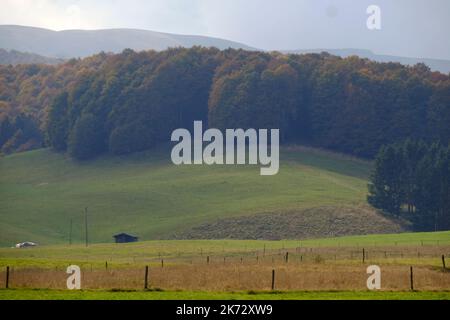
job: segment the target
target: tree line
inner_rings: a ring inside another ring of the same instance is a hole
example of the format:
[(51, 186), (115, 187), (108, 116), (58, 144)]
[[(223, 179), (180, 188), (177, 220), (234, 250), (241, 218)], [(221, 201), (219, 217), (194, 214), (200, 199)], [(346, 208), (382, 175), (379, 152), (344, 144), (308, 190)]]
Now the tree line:
[(382, 147), (376, 158), (374, 171), (369, 186), (368, 202), (375, 207), (380, 209), (392, 216), (406, 216), (408, 220), (412, 221), (416, 229), (431, 231), (450, 230), (450, 148), (437, 143), (429, 144), (422, 141), (407, 140), (403, 143), (387, 145)]
[(177, 128), (191, 128), (195, 120), (202, 120), (206, 126), (220, 128), (279, 128), (282, 143), (301, 143), (368, 158), (374, 158), (381, 146), (410, 139), (430, 142), (439, 140), (446, 145), (450, 139), (450, 76), (432, 71), (424, 65), (406, 66), (396, 63), (379, 63), (356, 57), (342, 58), (323, 53), (305, 55), (257, 52), (195, 47), (190, 49), (176, 48), (158, 52), (153, 51), (137, 52), (128, 50), (116, 55), (103, 53), (84, 59), (72, 60), (57, 66), (32, 65), (0, 66), (0, 144), (3, 153), (45, 146), (67, 153), (77, 159), (89, 159), (103, 153), (124, 154), (146, 150), (169, 141), (170, 133)]

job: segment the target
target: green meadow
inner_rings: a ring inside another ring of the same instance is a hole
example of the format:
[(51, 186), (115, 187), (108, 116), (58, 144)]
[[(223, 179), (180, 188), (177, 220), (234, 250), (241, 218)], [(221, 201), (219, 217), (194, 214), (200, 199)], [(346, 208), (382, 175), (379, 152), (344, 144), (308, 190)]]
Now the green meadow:
[(203, 223), (225, 218), (256, 215), (260, 213), (275, 213), (319, 207), (359, 206), (366, 204), (367, 178), (371, 169), (371, 163), (349, 157), (307, 148), (286, 148), (281, 151), (281, 172), (275, 176), (260, 176), (258, 166), (175, 166), (170, 161), (170, 151), (167, 147), (158, 150), (124, 157), (105, 156), (88, 162), (78, 162), (46, 149), (10, 155), (0, 158), (0, 246), (11, 246), (18, 242), (31, 241), (44, 245), (53, 244), (67, 244), (69, 240), (70, 224), (72, 220), (72, 239), (74, 243), (84, 242), (84, 210), (88, 207), (89, 238), (92, 243), (109, 243), (115, 233), (125, 232), (138, 235), (141, 240), (171, 239), (173, 235)]
[(313, 292), (237, 292), (233, 293), (211, 292), (160, 291), (78, 291), (56, 290), (8, 290), (0, 289), (0, 300), (264, 300), (268, 301), (273, 300), (450, 300), (450, 291), (438, 292), (379, 292), (367, 291)]
[[(131, 265), (159, 264), (161, 259), (165, 259), (169, 262), (190, 259), (203, 259), (209, 255), (213, 258), (219, 256), (239, 257), (248, 255), (252, 257), (256, 251), (262, 253), (265, 249), (268, 253), (276, 253), (280, 251), (293, 250), (297, 248), (309, 248), (341, 250), (348, 248), (365, 248), (369, 250), (374, 249), (400, 247), (402, 251), (409, 247), (415, 248), (423, 246), (427, 247), (438, 246), (450, 246), (450, 231), (445, 232), (419, 233), (410, 233), (345, 237), (308, 240), (301, 241), (297, 240), (271, 241), (255, 240), (173, 240), (151, 241), (127, 244), (97, 244), (86, 247), (82, 245), (55, 245), (24, 249), (0, 248), (0, 267), (10, 266), (17, 267), (38, 267), (43, 268), (66, 267), (70, 264), (77, 264), (81, 266), (90, 266), (104, 268), (106, 260), (113, 267), (127, 267)], [(431, 264), (440, 265), (440, 259), (434, 259)], [(426, 259), (422, 258), (420, 263), (429, 263)], [(406, 263), (418, 263), (418, 259)]]

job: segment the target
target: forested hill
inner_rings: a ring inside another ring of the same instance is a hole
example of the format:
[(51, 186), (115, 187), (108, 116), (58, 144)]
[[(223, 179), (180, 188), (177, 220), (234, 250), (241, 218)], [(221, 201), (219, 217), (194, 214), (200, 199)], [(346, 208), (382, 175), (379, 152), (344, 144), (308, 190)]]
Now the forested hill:
[(10, 65), (27, 64), (58, 64), (64, 62), (64, 60), (60, 59), (46, 57), (39, 55), (31, 53), (21, 52), (14, 50), (10, 50), (10, 51), (0, 48), (0, 64), (7, 65), (12, 64)]
[(327, 52), (333, 55), (340, 56), (344, 58), (355, 55), (361, 58), (366, 58), (374, 61), (381, 62), (397, 62), (406, 65), (412, 66), (418, 63), (423, 63), (430, 67), (431, 70), (435, 71), (439, 71), (443, 73), (450, 73), (450, 60), (437, 59), (425, 58), (418, 58), (395, 56), (389, 55), (377, 54), (369, 50), (357, 49), (350, 49), (320, 49), (300, 50), (286, 51), (286, 53), (294, 53), (298, 54), (315, 53)]
[(136, 53), (130, 49), (115, 55), (101, 54), (80, 60), (72, 60), (59, 66), (28, 65), (0, 67), (0, 144), (4, 153), (47, 145), (59, 151), (67, 151), (75, 158), (88, 159), (103, 153), (125, 154), (152, 148), (161, 143), (168, 143), (172, 129), (183, 127), (190, 128), (194, 120), (208, 121), (210, 127), (225, 128), (281, 128), (282, 143), (304, 143), (364, 157), (373, 157), (381, 145), (406, 139), (440, 140), (446, 144), (450, 138), (450, 80), (448, 75), (432, 72), (423, 63), (410, 67), (395, 63), (379, 63), (355, 57), (342, 58), (326, 54), (291, 55), (228, 49), (224, 51), (195, 47), (190, 49), (171, 49), (159, 52), (149, 51)]

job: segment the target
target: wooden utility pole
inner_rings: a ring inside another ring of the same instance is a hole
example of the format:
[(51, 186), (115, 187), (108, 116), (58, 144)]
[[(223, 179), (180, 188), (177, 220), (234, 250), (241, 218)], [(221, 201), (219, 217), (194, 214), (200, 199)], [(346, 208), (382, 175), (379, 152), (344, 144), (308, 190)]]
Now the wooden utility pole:
[(273, 292), (275, 288), (275, 271), (273, 268), (272, 273), (272, 279), (271, 288)]
[(148, 272), (149, 268), (147, 265), (145, 268), (145, 274), (144, 285), (144, 289), (147, 290), (148, 288)]
[(89, 244), (88, 239), (89, 239), (88, 236), (88, 209), (86, 206), (85, 211), (85, 242), (87, 248), (88, 246), (88, 242)]
[(72, 245), (72, 233), (73, 221), (74, 220), (70, 219), (70, 224), (69, 239), (69, 245)]
[(9, 287), (9, 280), (10, 268), (8, 265), (6, 268), (6, 281), (5, 286), (7, 290)]

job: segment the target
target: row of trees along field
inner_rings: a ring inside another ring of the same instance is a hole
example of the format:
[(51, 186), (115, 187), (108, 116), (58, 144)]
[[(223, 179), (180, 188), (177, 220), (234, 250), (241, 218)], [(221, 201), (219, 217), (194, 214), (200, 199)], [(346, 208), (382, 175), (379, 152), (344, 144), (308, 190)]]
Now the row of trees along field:
[(195, 47), (191, 49), (176, 48), (160, 52), (150, 51), (138, 53), (128, 50), (116, 55), (102, 53), (82, 60), (73, 60), (57, 66), (34, 65), (0, 66), (0, 142), (3, 154), (43, 146), (50, 146), (59, 151), (67, 151), (76, 159), (88, 159), (102, 153), (124, 154), (144, 150), (168, 141), (172, 130), (179, 127), (190, 128), (195, 120), (202, 120), (211, 127), (224, 128), (281, 128), (282, 142), (304, 143), (368, 158), (374, 157), (382, 145), (407, 139), (449, 142), (450, 135), (450, 76), (428, 70), (423, 64), (410, 67), (394, 63), (378, 63), (355, 57), (341, 58), (327, 54), (287, 55), (279, 53), (250, 52), (241, 50), (220, 50)]
[(375, 161), (375, 169), (370, 181), (368, 199), (369, 203), (391, 215), (398, 216), (405, 211), (418, 230), (428, 230), (433, 231), (450, 229), (450, 148), (436, 143), (429, 145), (422, 141), (416, 142), (409, 140), (401, 144), (395, 144), (382, 147)]

